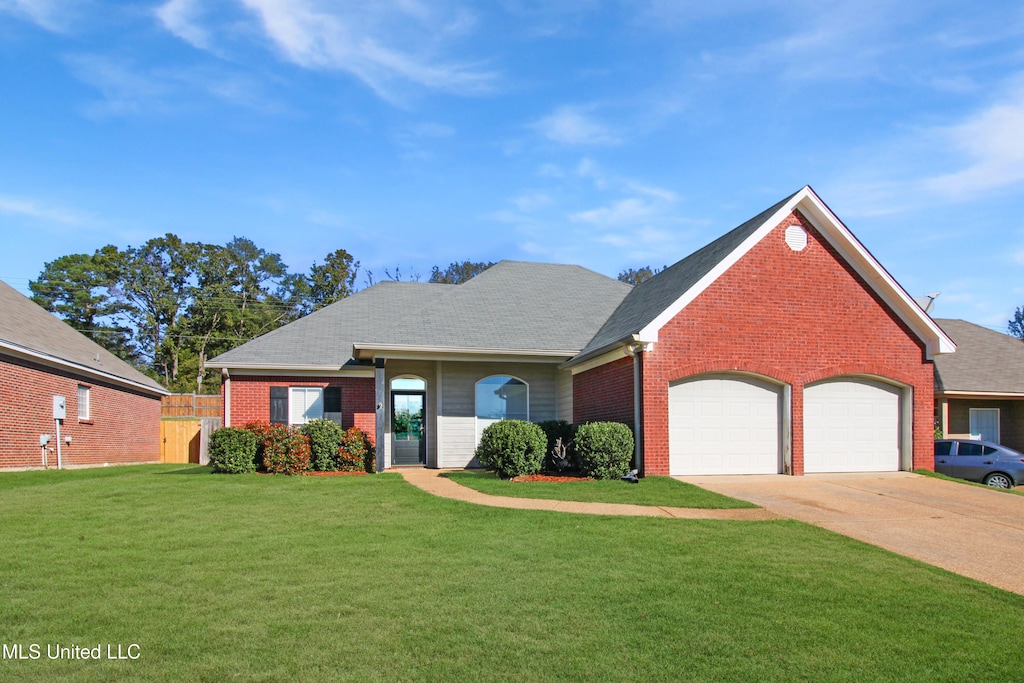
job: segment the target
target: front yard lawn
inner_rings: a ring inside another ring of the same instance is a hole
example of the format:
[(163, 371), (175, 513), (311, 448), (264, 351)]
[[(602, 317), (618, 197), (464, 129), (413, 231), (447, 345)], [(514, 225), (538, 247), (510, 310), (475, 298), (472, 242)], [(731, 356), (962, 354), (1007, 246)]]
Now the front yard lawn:
[[(42, 658), (0, 660), (0, 679), (24, 681), (224, 681), (569, 680), (592, 681), (1003, 681), (1020, 679), (1020, 663), (1011, 653), (1024, 624), (1024, 598), (796, 521), (742, 522), (594, 516), (483, 507), (430, 496), (391, 474), (363, 477), (227, 476), (196, 466), (162, 465), (84, 471), (1, 474), (0, 644), (42, 647)], [(138, 660), (49, 660), (47, 646), (126, 646), (138, 644)]]
[(1006, 493), (1010, 493), (1014, 495), (1024, 495), (1024, 485), (1010, 489), (1005, 489), (992, 487), (976, 482), (969, 481), (964, 479), (957, 478), (929, 470), (921, 469), (915, 469), (913, 473), (917, 474), (945, 480), (967, 485), (985, 488)]
[(667, 477), (654, 476), (641, 479), (639, 484), (632, 484), (618, 480), (585, 480), (569, 482), (517, 482), (501, 479), (493, 472), (471, 471), (454, 471), (443, 475), (460, 484), (487, 494), (512, 497), (610, 503), (630, 503), (639, 505), (713, 509), (752, 508), (758, 507), (750, 503), (725, 496)]

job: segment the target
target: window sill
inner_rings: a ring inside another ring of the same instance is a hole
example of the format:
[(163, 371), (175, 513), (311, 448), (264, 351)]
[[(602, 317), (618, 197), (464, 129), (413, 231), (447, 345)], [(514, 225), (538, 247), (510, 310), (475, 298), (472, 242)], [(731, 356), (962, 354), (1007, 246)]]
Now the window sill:
[(78, 419), (78, 424), (88, 425), (92, 425), (94, 424), (94, 420), (90, 419)]

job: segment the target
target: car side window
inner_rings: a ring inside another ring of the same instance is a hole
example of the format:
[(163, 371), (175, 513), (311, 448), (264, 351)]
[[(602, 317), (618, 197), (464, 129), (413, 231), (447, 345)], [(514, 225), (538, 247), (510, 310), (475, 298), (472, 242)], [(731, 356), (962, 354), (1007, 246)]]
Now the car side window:
[(992, 447), (987, 446), (983, 446), (983, 454), (985, 455), (989, 455), (997, 452), (997, 449)]
[(962, 456), (982, 456), (984, 447), (980, 444), (960, 442), (959, 445), (958, 454)]
[(936, 456), (946, 456), (950, 455), (952, 442), (935, 442), (934, 447)]

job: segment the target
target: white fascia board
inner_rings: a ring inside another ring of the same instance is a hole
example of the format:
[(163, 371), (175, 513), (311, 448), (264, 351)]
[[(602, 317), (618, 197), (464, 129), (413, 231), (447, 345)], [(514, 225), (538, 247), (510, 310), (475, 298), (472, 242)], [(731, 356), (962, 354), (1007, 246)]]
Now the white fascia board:
[(294, 366), (279, 366), (230, 365), (227, 369), (231, 377), (246, 376), (301, 376), (320, 377), (324, 376), (337, 377), (374, 377), (374, 367), (360, 368), (339, 368), (335, 366), (328, 367)]
[(1018, 392), (995, 392), (977, 391), (955, 390), (950, 390), (946, 391), (935, 391), (934, 398), (974, 398), (990, 400), (1005, 399), (1024, 399), (1024, 393)]
[(157, 395), (171, 395), (170, 391), (163, 388), (158, 388), (147, 385), (109, 373), (93, 369), (86, 366), (32, 350), (0, 340), (0, 349), (7, 351), (11, 355), (32, 360), (47, 366), (71, 371), (78, 374), (94, 377), (101, 380)]
[(795, 198), (799, 199), (795, 206), (818, 231), (844, 258), (900, 318), (926, 345), (926, 357), (930, 360), (936, 355), (956, 352), (956, 344), (923, 310), (893, 277), (885, 269), (809, 187), (805, 187)]
[(453, 360), (476, 361), (502, 361), (560, 363), (565, 361), (577, 354), (579, 350), (539, 349), (504, 349), (461, 347), (438, 347), (411, 345), (397, 345), (354, 343), (353, 348), (353, 357), (363, 359), (374, 358), (404, 360)]
[(567, 367), (561, 366), (565, 369), (569, 369), (574, 376), (600, 366), (619, 360), (623, 358), (629, 357), (625, 344), (619, 344), (612, 349), (578, 364)]
[(646, 326), (636, 335), (640, 342), (657, 342), (660, 329), (702, 293), (714, 282), (745, 255), (783, 220), (789, 215), (809, 188), (806, 186), (792, 198), (710, 271)]

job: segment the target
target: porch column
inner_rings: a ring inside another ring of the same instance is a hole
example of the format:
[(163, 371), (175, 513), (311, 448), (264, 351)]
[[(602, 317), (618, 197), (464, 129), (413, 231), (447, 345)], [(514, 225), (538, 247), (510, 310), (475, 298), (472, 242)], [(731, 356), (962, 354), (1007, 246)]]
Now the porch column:
[(376, 469), (380, 473), (386, 469), (386, 457), (385, 432), (387, 415), (385, 371), (383, 359), (377, 359), (375, 363), (375, 396), (376, 418), (375, 423)]

